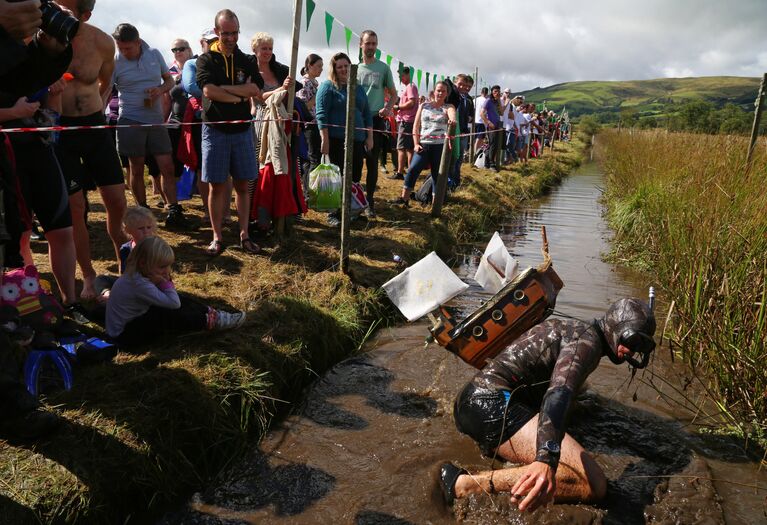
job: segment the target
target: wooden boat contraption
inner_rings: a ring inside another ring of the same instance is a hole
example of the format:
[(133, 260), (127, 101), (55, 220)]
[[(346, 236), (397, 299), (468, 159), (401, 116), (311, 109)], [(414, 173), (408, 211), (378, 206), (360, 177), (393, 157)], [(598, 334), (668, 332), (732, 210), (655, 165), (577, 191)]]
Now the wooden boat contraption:
[[(564, 284), (553, 268), (548, 249), (545, 227), (542, 227), (544, 262), (536, 268), (528, 268), (508, 283), (489, 300), (466, 318), (460, 322), (443, 306), (439, 306), (439, 316), (430, 315), (433, 324), (429, 330), (437, 343), (456, 355), (469, 364), (479, 369), (483, 368), (487, 362), (527, 330), (546, 319), (553, 312), (558, 294)], [(494, 269), (503, 275), (498, 268)]]

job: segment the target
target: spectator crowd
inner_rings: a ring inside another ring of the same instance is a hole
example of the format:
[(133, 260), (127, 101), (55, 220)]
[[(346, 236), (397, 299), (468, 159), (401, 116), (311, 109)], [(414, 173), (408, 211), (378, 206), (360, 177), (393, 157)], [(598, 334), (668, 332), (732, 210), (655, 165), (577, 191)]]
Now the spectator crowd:
[[(246, 313), (217, 310), (175, 290), (172, 277), (173, 250), (162, 240), (147, 197), (150, 189), (166, 229), (189, 231), (201, 226), (178, 201), (182, 182), (199, 194), (211, 235), (206, 251), (212, 258), (223, 253), (233, 194), (237, 220), (232, 227), (245, 254), (259, 254), (264, 238), (307, 211), (305, 196), (309, 174), (327, 159), (343, 171), (347, 89), (352, 61), (343, 51), (328, 57), (327, 80), (320, 80), (326, 65), (321, 55), (312, 53), (305, 59), (300, 78), (292, 78), (288, 67), (277, 61), (269, 33), (255, 33), (247, 50), (240, 47), (240, 22), (233, 10), (221, 9), (193, 43), (181, 37), (169, 43), (174, 60), (169, 67), (160, 51), (150, 47), (131, 23), (119, 23), (110, 36), (89, 23), (96, 0), (57, 0), (66, 22), (58, 27), (43, 24), (39, 0), (0, 2), (0, 125), (4, 128), (44, 128), (56, 124), (77, 130), (0, 133), (1, 240), (5, 270), (33, 266), (30, 242), (39, 227), (48, 244), (48, 258), (65, 317), (102, 322), (108, 339), (126, 349), (169, 332), (233, 329), (244, 323)], [(551, 140), (564, 138), (558, 117), (495, 85), (473, 99), (474, 79), (464, 73), (438, 82), (427, 96), (421, 96), (408, 67), (400, 65), (397, 86), (391, 68), (377, 57), (378, 34), (368, 29), (361, 34), (353, 134), (352, 179), (361, 183), (364, 171), (365, 217), (373, 221), (382, 205), (410, 206), (421, 171), (428, 170), (426, 200), (434, 193), (443, 147), (451, 148), (447, 187), (453, 192), (461, 183), (461, 166), (466, 161), (494, 171), (504, 164), (540, 157)], [(22, 341), (23, 309), (12, 307), (20, 292), (3, 282), (0, 317), (3, 330), (0, 357), (0, 428), (24, 429), (32, 437), (55, 426), (50, 414), (39, 410), (13, 371), (18, 370), (5, 346), (12, 340)], [(88, 219), (89, 193), (98, 191), (106, 213), (106, 228), (121, 275), (98, 275), (93, 267)], [(384, 172), (391, 155), (391, 179), (403, 181), (401, 196), (384, 204), (376, 195), (379, 172)], [(79, 265), (83, 283), (78, 294), (75, 275)], [(294, 90), (293, 114), (288, 114), (289, 95)], [(329, 214), (329, 225), (338, 225), (337, 215)]]

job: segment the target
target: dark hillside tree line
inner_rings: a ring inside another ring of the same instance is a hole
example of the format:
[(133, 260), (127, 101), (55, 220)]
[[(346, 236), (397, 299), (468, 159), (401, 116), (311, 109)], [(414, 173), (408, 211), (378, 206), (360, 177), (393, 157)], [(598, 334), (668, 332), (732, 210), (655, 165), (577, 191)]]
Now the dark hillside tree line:
[[(750, 134), (754, 116), (753, 110), (747, 111), (730, 102), (719, 108), (711, 102), (703, 100), (693, 100), (680, 105), (675, 104), (667, 106), (665, 115), (642, 115), (635, 107), (623, 108), (619, 111), (604, 111), (582, 116), (578, 121), (582, 128), (584, 123), (588, 129), (605, 125), (627, 128), (652, 129), (658, 128), (678, 132), (687, 132), (713, 134), (731, 134), (746, 135)], [(767, 134), (767, 118), (762, 118), (760, 129), (760, 134)]]

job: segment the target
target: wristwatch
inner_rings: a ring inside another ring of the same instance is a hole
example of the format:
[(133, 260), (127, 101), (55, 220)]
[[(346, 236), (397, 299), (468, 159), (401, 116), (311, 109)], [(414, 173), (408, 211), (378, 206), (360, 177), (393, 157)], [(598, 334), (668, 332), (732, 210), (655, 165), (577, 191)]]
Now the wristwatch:
[(547, 464), (554, 469), (556, 469), (559, 462), (561, 450), (560, 446), (555, 440), (547, 440), (538, 451), (535, 460)]

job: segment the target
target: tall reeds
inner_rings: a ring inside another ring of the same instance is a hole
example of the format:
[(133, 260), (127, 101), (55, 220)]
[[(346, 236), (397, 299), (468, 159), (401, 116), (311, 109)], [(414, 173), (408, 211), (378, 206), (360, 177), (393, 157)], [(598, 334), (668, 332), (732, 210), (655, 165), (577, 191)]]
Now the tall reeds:
[(673, 347), (708, 386), (726, 418), (726, 422), (745, 436), (767, 443), (767, 305), (767, 158), (764, 141), (759, 144), (750, 170), (745, 164), (747, 139), (739, 137), (664, 133), (660, 132), (625, 133), (605, 132), (599, 136), (597, 153), (603, 164), (607, 177), (606, 200), (609, 220), (616, 233), (616, 257), (654, 273), (669, 302), (674, 301), (674, 325), (671, 333), (667, 333)]

